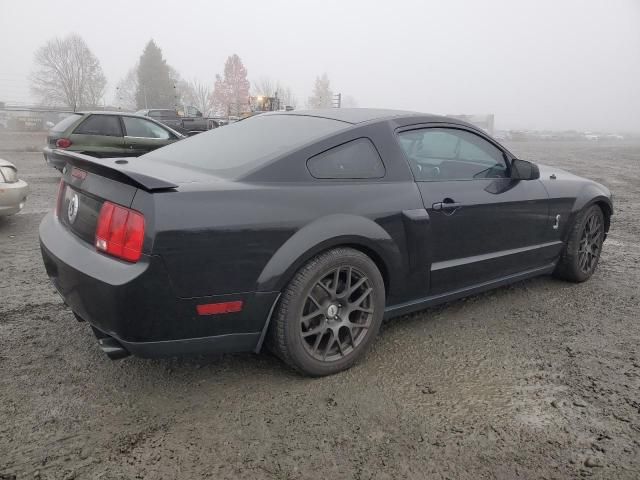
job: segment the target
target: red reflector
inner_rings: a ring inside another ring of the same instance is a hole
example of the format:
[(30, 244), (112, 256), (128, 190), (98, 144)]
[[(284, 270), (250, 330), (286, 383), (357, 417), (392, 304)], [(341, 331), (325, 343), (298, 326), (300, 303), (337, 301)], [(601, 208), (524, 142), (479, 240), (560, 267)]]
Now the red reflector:
[(74, 167), (73, 166), (71, 173), (72, 177), (77, 178), (82, 180), (86, 178), (87, 174), (87, 172), (78, 168)]
[(56, 147), (61, 148), (67, 148), (72, 145), (72, 141), (66, 138), (61, 138), (56, 141)]
[(97, 250), (101, 251), (122, 259), (132, 262), (137, 262), (141, 256), (145, 228), (144, 223), (144, 216), (140, 213), (130, 209), (108, 202), (104, 202), (99, 215), (96, 230), (95, 245)]
[(59, 184), (57, 196), (56, 205), (54, 209), (54, 214), (56, 218), (59, 216), (60, 211), (62, 204), (63, 195), (64, 189), (64, 182), (62, 179)]
[(217, 314), (232, 313), (241, 311), (243, 306), (243, 301), (232, 301), (230, 302), (216, 303), (196, 305), (198, 315), (212, 315)]

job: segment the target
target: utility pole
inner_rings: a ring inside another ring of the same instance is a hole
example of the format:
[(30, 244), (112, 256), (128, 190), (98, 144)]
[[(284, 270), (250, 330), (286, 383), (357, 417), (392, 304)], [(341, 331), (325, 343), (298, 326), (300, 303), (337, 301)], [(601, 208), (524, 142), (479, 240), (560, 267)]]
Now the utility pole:
[(341, 93), (337, 93), (339, 94), (334, 94), (332, 100), (332, 107), (335, 108), (341, 108)]

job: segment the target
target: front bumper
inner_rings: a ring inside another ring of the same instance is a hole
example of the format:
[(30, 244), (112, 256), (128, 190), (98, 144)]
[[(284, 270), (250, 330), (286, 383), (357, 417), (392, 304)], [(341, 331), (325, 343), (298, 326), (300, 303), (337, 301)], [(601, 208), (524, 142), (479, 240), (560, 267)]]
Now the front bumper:
[(18, 180), (18, 182), (12, 183), (0, 183), (0, 216), (12, 215), (19, 212), (23, 208), (30, 190), (28, 184), (22, 180)]
[[(132, 264), (120, 261), (97, 252), (93, 247), (70, 232), (50, 213), (45, 217), (40, 226), (40, 244), (46, 271), (55, 287), (65, 302), (77, 316), (86, 321), (99, 332), (113, 339), (130, 353), (143, 357), (158, 357), (189, 354), (253, 351), (259, 346), (262, 332), (272, 306), (277, 298), (277, 293), (245, 293), (207, 297), (179, 298), (173, 292), (168, 274), (161, 257), (145, 255), (138, 263)], [(196, 309), (197, 304), (242, 300), (245, 306), (241, 312), (209, 316), (198, 316)]]

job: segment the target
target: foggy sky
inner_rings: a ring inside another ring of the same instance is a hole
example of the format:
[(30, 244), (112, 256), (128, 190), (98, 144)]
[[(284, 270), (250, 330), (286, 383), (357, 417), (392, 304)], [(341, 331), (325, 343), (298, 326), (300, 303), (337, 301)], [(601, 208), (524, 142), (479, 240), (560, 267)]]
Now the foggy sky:
[(548, 0), (386, 1), (193, 1), (153, 1), (0, 0), (0, 101), (30, 101), (27, 77), (33, 69), (33, 52), (51, 37), (80, 33), (101, 63), (109, 82), (106, 103), (112, 102), (115, 85), (137, 60), (150, 37), (159, 44), (167, 61), (187, 80), (196, 79), (213, 83), (214, 75), (223, 71), (224, 60), (233, 52), (241, 56), (252, 82), (266, 75), (291, 86), (303, 108), (317, 74), (328, 73), (334, 91), (353, 96), (361, 107), (397, 108), (444, 114), (471, 113), (495, 113), (497, 128), (573, 129), (621, 131), (640, 131), (640, 0)]

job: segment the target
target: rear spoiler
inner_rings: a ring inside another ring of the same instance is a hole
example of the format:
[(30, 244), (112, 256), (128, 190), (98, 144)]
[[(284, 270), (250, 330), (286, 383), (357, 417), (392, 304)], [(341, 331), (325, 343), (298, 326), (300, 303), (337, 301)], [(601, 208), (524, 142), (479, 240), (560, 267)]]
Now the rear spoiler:
[(99, 158), (79, 153), (55, 149), (54, 153), (59, 156), (67, 158), (68, 163), (72, 165), (100, 175), (109, 178), (138, 187), (150, 192), (177, 188), (179, 186), (173, 182), (137, 171), (135, 167), (135, 162), (129, 162), (127, 158)]

